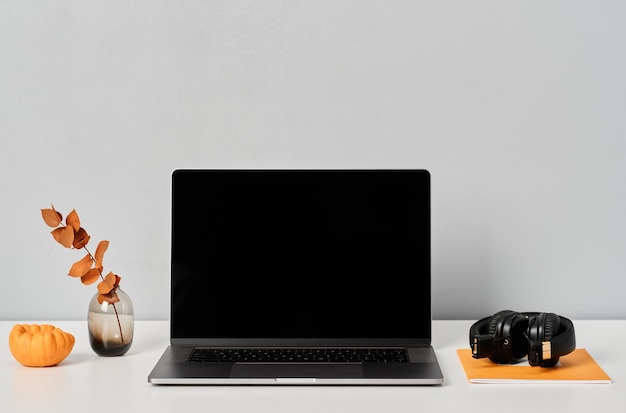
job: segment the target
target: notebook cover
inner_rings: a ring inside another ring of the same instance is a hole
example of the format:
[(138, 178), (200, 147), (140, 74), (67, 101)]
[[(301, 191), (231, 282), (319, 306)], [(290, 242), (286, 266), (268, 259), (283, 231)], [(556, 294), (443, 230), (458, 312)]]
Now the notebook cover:
[(526, 360), (514, 365), (506, 364), (497, 364), (487, 358), (477, 359), (473, 358), (470, 349), (458, 349), (457, 354), (468, 379), (472, 383), (601, 383), (605, 384), (613, 382), (584, 348), (580, 348), (567, 355), (560, 358), (557, 366), (551, 368), (531, 367)]

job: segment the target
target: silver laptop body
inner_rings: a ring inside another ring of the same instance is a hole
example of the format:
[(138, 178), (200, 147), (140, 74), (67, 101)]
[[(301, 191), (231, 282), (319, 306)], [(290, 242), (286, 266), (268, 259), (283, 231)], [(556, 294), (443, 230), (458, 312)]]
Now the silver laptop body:
[(430, 172), (416, 169), (387, 170), (199, 170), (183, 169), (172, 172), (171, 286), (170, 344), (147, 378), (149, 383), (162, 385), (440, 385), (444, 378), (431, 343), (430, 191)]

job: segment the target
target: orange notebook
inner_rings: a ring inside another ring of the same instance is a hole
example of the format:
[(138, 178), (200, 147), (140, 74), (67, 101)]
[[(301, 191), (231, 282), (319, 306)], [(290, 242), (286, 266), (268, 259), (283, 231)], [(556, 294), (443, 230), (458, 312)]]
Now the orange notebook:
[(517, 364), (497, 364), (486, 358), (480, 359), (473, 358), (470, 349), (458, 349), (457, 354), (468, 379), (472, 383), (602, 383), (606, 384), (612, 382), (611, 378), (607, 375), (584, 348), (580, 348), (565, 356), (561, 356), (557, 366), (550, 368), (534, 367), (529, 365), (527, 361), (523, 361)]

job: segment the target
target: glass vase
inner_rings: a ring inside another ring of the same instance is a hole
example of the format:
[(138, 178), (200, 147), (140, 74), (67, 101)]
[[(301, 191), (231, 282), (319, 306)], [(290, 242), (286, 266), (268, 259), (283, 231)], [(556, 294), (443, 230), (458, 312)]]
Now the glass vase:
[(101, 356), (120, 356), (126, 353), (130, 348), (133, 340), (134, 324), (134, 311), (130, 297), (118, 287), (114, 290), (120, 300), (113, 304), (105, 302), (101, 305), (98, 301), (98, 293), (96, 293), (89, 303), (88, 314), (88, 328), (90, 344), (95, 353)]

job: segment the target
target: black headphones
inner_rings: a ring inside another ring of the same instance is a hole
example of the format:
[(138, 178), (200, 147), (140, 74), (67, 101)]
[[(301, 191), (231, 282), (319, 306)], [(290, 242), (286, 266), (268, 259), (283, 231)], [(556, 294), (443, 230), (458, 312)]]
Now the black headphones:
[(479, 320), (470, 327), (469, 338), (473, 358), (482, 358), (487, 357), (494, 362), (502, 364), (509, 363), (515, 363), (527, 356), (530, 366), (551, 367), (556, 365), (560, 357), (570, 353), (575, 349), (576, 344), (573, 323), (567, 318), (551, 313), (525, 312), (517, 312), (509, 310), (503, 310), (493, 315)]

